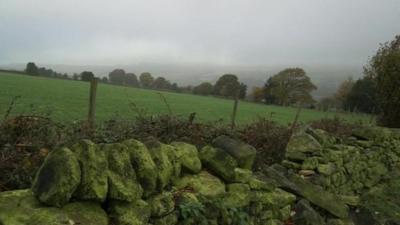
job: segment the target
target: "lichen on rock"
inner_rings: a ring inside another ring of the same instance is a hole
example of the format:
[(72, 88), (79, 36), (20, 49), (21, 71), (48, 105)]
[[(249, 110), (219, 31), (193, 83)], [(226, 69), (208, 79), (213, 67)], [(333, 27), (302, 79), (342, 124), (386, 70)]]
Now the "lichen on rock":
[(69, 202), (70, 199), (77, 188), (81, 181), (81, 170), (77, 159), (73, 153), (67, 148), (62, 148), (53, 151), (49, 154), (37, 173), (32, 186), (32, 191), (39, 201), (47, 205), (61, 207)]
[(130, 155), (132, 164), (135, 171), (138, 179), (140, 183), (144, 190), (144, 195), (147, 196), (154, 192), (156, 189), (157, 179), (158, 175), (157, 168), (152, 158), (150, 153), (147, 148), (144, 144), (134, 139), (130, 139), (121, 143), (128, 147), (128, 151)]
[(218, 148), (214, 148), (210, 146), (206, 146), (201, 149), (200, 154), (200, 158), (205, 167), (209, 169), (222, 179), (227, 182), (230, 182), (235, 180), (235, 170), (238, 166), (238, 165), (235, 159), (230, 155), (223, 150)]
[(183, 169), (186, 172), (193, 173), (195, 174), (200, 172), (202, 168), (201, 160), (200, 159), (198, 155), (198, 151), (196, 147), (196, 146), (182, 142), (172, 142), (171, 145), (175, 147), (180, 161)]
[(95, 201), (102, 202), (106, 199), (108, 187), (107, 177), (107, 173), (108, 165), (105, 152), (100, 149), (96, 144), (89, 140), (81, 140), (70, 149), (75, 153), (78, 160), (81, 170), (81, 181), (79, 186), (74, 194), (74, 197), (84, 200), (91, 200)]
[(138, 200), (133, 202), (127, 202), (119, 201), (113, 200), (115, 201), (110, 201), (108, 209), (108, 214), (112, 223), (116, 225), (147, 225), (150, 218), (151, 213), (151, 209), (148, 203), (142, 200)]
[(102, 150), (106, 153), (109, 165), (108, 172), (107, 170), (108, 178), (108, 189), (107, 200), (119, 200), (123, 201), (132, 202), (142, 197), (143, 192), (142, 188), (136, 179), (136, 174), (131, 164), (130, 155), (126, 146), (118, 143), (114, 144), (106, 144), (102, 146)]

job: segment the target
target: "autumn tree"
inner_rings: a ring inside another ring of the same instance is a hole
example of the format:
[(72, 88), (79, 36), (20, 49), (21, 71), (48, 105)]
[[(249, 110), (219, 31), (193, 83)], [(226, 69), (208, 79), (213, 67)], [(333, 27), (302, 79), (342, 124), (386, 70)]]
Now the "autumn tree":
[(304, 70), (300, 68), (289, 68), (279, 72), (279, 73), (273, 76), (269, 79), (265, 85), (266, 93), (266, 102), (271, 102), (271, 98), (274, 103), (285, 106), (299, 102), (306, 103), (310, 103), (314, 102), (314, 101), (311, 95), (311, 92), (316, 89), (316, 86), (312, 83), (310, 79), (306, 74)]
[(348, 78), (348, 79), (342, 82), (339, 86), (335, 94), (334, 93), (334, 98), (336, 102), (337, 106), (344, 109), (344, 105), (347, 99), (350, 92), (354, 85), (354, 81), (352, 78)]
[(240, 84), (239, 84), (237, 76), (232, 74), (225, 74), (219, 78), (214, 86), (214, 94), (217, 95), (227, 97), (232, 97), (238, 95), (240, 91)]
[(149, 72), (145, 72), (141, 74), (139, 78), (141, 87), (146, 88), (151, 88), (153, 84), (154, 79), (152, 75)]
[(213, 85), (210, 83), (208, 82), (204, 82), (200, 84), (199, 85), (194, 87), (193, 90), (193, 94), (202, 95), (211, 95), (213, 92)]
[(265, 94), (265, 89), (262, 87), (253, 87), (251, 93), (251, 99), (255, 102), (262, 102), (263, 98), (264, 100)]
[(376, 87), (376, 99), (380, 111), (379, 122), (381, 125), (399, 128), (400, 126), (400, 54), (400, 35), (397, 35), (393, 41), (382, 44), (375, 56), (372, 57), (367, 66), (365, 66), (364, 71), (366, 77), (370, 77), (374, 80)]

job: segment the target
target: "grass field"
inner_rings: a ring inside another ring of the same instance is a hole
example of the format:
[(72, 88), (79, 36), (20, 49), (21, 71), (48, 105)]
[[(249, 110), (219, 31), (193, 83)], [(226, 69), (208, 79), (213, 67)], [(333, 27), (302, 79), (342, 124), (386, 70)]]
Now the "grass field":
[[(0, 72), (0, 117), (4, 116), (11, 101), (16, 96), (20, 96), (12, 110), (12, 115), (39, 113), (44, 114), (49, 113), (50, 117), (58, 121), (82, 120), (86, 118), (88, 109), (89, 83), (78, 81), (62, 80), (28, 76)], [(132, 102), (149, 114), (164, 114), (168, 112), (167, 106), (162, 100), (158, 91), (99, 84), (97, 94), (96, 120), (100, 121), (114, 118), (133, 119), (138, 112), (132, 108)], [(196, 111), (198, 120), (211, 122), (220, 121), (228, 123), (232, 112), (233, 102), (229, 100), (217, 98), (165, 92), (161, 92), (165, 97), (172, 111), (176, 115), (186, 116)], [(296, 112), (296, 108), (273, 106), (240, 101), (236, 120), (240, 124), (250, 122), (260, 117), (266, 117), (283, 124), (293, 121)], [(299, 120), (304, 122), (329, 117), (334, 117), (335, 113), (303, 109)], [(336, 114), (340, 117), (349, 121), (368, 121), (369, 117), (364, 115), (344, 114)]]

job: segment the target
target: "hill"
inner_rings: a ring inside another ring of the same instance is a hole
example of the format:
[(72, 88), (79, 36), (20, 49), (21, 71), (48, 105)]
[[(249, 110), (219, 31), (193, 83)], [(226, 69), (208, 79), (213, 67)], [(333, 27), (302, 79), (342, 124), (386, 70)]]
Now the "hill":
[[(220, 121), (224, 123), (229, 123), (233, 104), (231, 100), (218, 98), (166, 92), (103, 84), (99, 84), (97, 95), (97, 103), (96, 114), (97, 120), (104, 120), (116, 118), (123, 119), (132, 119), (137, 115), (138, 109), (150, 115), (168, 113), (168, 107), (161, 98), (160, 93), (164, 96), (172, 112), (177, 115), (186, 116), (193, 112), (197, 113), (197, 119), (210, 122)], [(0, 72), (0, 117), (4, 116), (11, 101), (16, 96), (20, 96), (13, 108), (11, 113), (15, 115), (36, 113), (45, 114), (58, 121), (82, 120), (86, 118), (89, 92), (89, 83), (78, 81), (51, 79)], [(295, 116), (296, 108), (265, 105), (246, 102), (240, 102), (237, 115), (237, 122), (241, 124), (253, 121), (259, 117), (270, 117), (275, 121), (284, 124), (291, 122)], [(301, 114), (299, 119), (304, 122), (334, 116), (333, 112), (322, 112), (314, 110), (304, 109)], [(337, 114), (348, 121), (368, 120), (367, 116), (348, 114)]]

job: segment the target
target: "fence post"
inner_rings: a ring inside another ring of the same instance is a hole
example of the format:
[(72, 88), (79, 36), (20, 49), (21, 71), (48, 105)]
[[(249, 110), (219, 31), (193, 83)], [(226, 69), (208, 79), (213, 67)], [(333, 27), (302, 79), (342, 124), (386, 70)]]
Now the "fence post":
[(232, 115), (231, 120), (231, 127), (232, 129), (235, 128), (236, 123), (235, 125), (235, 123), (237, 110), (238, 104), (238, 97), (237, 93), (234, 97), (234, 103)]
[(88, 122), (89, 128), (91, 131), (94, 127), (95, 119), (96, 99), (96, 96), (98, 79), (97, 78), (93, 78), (90, 82), (90, 92), (89, 105), (88, 118)]
[(297, 111), (293, 122), (290, 129), (291, 134), (289, 135), (292, 135), (295, 128), (298, 122), (299, 116), (301, 112), (302, 106), (302, 102), (299, 102), (298, 105)]

